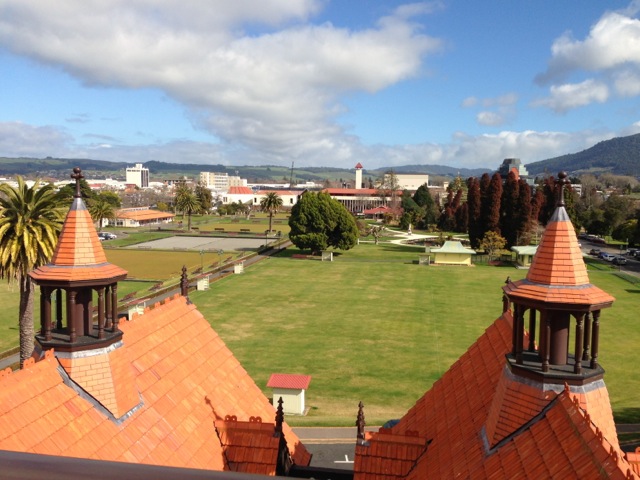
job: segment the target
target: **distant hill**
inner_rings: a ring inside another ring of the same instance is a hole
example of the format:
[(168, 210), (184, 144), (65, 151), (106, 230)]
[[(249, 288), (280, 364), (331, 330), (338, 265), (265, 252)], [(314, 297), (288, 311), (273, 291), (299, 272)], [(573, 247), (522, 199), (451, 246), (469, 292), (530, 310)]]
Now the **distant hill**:
[(533, 176), (544, 174), (554, 175), (563, 170), (572, 175), (591, 173), (597, 175), (604, 173), (610, 173), (618, 175), (628, 175), (636, 177), (640, 176), (640, 133), (629, 136), (615, 138), (600, 142), (592, 147), (577, 153), (564, 155), (541, 161), (525, 164), (529, 174)]
[[(530, 176), (553, 175), (564, 169), (573, 176), (588, 173), (596, 174), (607, 173), (640, 177), (640, 134), (623, 137), (619, 137), (601, 142), (586, 150), (541, 161), (525, 164)], [(250, 183), (288, 183), (290, 177), (295, 184), (310, 181), (320, 183), (326, 180), (335, 181), (351, 181), (355, 174), (353, 168), (314, 167), (299, 167), (275, 166), (235, 166), (169, 163), (151, 160), (143, 164), (149, 169), (153, 179), (175, 178), (184, 176), (196, 180), (200, 171), (220, 172), (247, 178)], [(74, 167), (79, 166), (88, 177), (99, 177), (103, 176), (124, 179), (126, 166), (134, 166), (129, 163), (87, 159), (67, 159), (47, 157), (43, 159), (27, 158), (10, 158), (0, 157), (0, 176), (9, 176), (20, 175), (32, 177), (67, 178)], [(400, 174), (426, 174), (453, 178), (459, 175), (464, 179), (473, 176), (479, 177), (486, 172), (490, 173), (496, 170), (457, 168), (440, 165), (419, 165), (415, 164), (363, 170), (363, 178), (375, 180), (390, 170)], [(496, 159), (496, 166), (502, 159)]]

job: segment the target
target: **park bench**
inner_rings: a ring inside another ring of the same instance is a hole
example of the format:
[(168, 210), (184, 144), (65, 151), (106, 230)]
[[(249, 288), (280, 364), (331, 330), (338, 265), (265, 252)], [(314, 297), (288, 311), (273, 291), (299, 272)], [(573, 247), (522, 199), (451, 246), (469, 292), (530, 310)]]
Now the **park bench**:
[(250, 229), (241, 228), (240, 231), (242, 233), (250, 233)]
[(214, 228), (214, 231), (220, 231), (224, 232), (226, 230), (223, 228)]

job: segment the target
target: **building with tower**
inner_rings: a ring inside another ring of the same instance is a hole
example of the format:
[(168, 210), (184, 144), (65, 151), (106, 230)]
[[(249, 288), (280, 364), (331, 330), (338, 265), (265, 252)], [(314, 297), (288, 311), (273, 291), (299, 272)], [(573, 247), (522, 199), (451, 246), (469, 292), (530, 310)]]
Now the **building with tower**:
[(359, 161), (355, 167), (355, 189), (360, 189), (364, 188), (364, 184), (362, 180), (362, 175), (363, 167)]

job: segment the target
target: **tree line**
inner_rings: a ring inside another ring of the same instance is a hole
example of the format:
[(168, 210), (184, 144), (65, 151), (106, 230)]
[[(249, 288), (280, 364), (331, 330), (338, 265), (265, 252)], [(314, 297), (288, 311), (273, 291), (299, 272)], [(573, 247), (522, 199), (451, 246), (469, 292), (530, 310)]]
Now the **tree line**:
[[(511, 172), (504, 181), (499, 173), (483, 174), (480, 178), (471, 177), (464, 181), (458, 177), (449, 185), (442, 207), (433, 199), (426, 185), (421, 186), (413, 195), (405, 191), (402, 196), (401, 203), (403, 213), (400, 219), (400, 227), (406, 229), (410, 225), (427, 230), (436, 228), (442, 231), (468, 234), (472, 248), (480, 248), (483, 238), (490, 232), (503, 237), (507, 248), (517, 245), (530, 245), (539, 226), (545, 226), (551, 217), (556, 205), (557, 188), (554, 176), (544, 177), (532, 186)], [(583, 230), (596, 235), (610, 235), (615, 239), (632, 243), (640, 243), (640, 229), (638, 223), (640, 211), (636, 212), (635, 203), (631, 197), (623, 195), (624, 191), (613, 191), (605, 197), (597, 183), (584, 182), (579, 196), (570, 186), (564, 190), (565, 207), (577, 232)], [(579, 179), (574, 178), (571, 183), (580, 183)]]

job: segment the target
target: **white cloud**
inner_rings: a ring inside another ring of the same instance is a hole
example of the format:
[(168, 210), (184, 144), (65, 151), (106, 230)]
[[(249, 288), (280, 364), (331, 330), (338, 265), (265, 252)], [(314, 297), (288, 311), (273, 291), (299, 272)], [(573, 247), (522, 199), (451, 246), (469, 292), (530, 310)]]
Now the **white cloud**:
[[(137, 0), (59, 0), (53, 3), (36, 0), (6, 0), (0, 8), (0, 45), (20, 54), (59, 66), (89, 85), (129, 88), (157, 88), (191, 108), (201, 126), (223, 140), (261, 151), (266, 157), (283, 159), (311, 155), (318, 149), (350, 141), (335, 121), (336, 114), (342, 111), (341, 95), (353, 91), (375, 92), (421, 73), (423, 57), (441, 48), (441, 41), (422, 34), (413, 16), (430, 12), (432, 4), (407, 4), (379, 20), (374, 27), (355, 31), (336, 27), (330, 24), (315, 25), (306, 21), (323, 6), (320, 0), (203, 1)], [(252, 28), (260, 33), (248, 34), (243, 28)]]
[(563, 113), (571, 109), (588, 105), (595, 102), (600, 103), (604, 103), (609, 97), (609, 88), (603, 83), (591, 79), (575, 84), (553, 85), (550, 90), (550, 96), (546, 98), (540, 99), (532, 102), (532, 106), (542, 106), (547, 107), (559, 113)]
[[(589, 130), (571, 133), (558, 132), (512, 131), (473, 136), (462, 132), (456, 133), (450, 142), (441, 144), (429, 143), (393, 146), (382, 145), (364, 146), (355, 137), (340, 137), (340, 142), (329, 138), (314, 145), (303, 159), (296, 160), (296, 167), (327, 165), (350, 168), (359, 161), (368, 169), (415, 164), (436, 164), (464, 168), (481, 168), (496, 169), (504, 158), (516, 157), (522, 159), (524, 164), (583, 150), (601, 141), (615, 137), (640, 133), (640, 121), (618, 132)], [(7, 156), (43, 157), (52, 156), (67, 158), (87, 158), (134, 163), (142, 163), (152, 160), (175, 163), (177, 159), (188, 159), (189, 163), (201, 164), (246, 165), (290, 165), (290, 160), (286, 163), (277, 155), (264, 155), (250, 148), (240, 148), (230, 145), (191, 141), (174, 141), (165, 143), (131, 146), (108, 143), (97, 137), (95, 144), (77, 145), (72, 137), (53, 127), (35, 127), (18, 122), (0, 123), (0, 150)], [(332, 152), (331, 162), (327, 161), (327, 150)]]
[(69, 152), (68, 147), (73, 143), (73, 137), (59, 128), (51, 126), (34, 126), (18, 122), (0, 122), (0, 151), (5, 153), (5, 155), (15, 157), (45, 157), (51, 155), (51, 152)]
[[(625, 9), (607, 12), (592, 26), (587, 36), (582, 40), (573, 38), (572, 33), (568, 31), (555, 40), (551, 48), (551, 56), (546, 71), (538, 75), (535, 80), (539, 85), (550, 85), (550, 97), (532, 103), (537, 106), (546, 106), (560, 113), (596, 102), (601, 103), (605, 102), (611, 97), (610, 92), (623, 97), (630, 97), (640, 94), (640, 89), (637, 85), (640, 67), (640, 20), (634, 17), (639, 12), (640, 2), (634, 1)], [(587, 79), (580, 82), (570, 82), (566, 81), (570, 76)]]
[(488, 126), (498, 126), (503, 124), (505, 120), (502, 115), (495, 112), (487, 111), (483, 111), (476, 114), (476, 119), (478, 124)]
[(546, 72), (536, 77), (539, 83), (544, 84), (563, 79), (573, 71), (581, 70), (594, 72), (613, 69), (629, 64), (640, 64), (640, 20), (625, 15), (617, 12), (608, 12), (592, 27), (588, 36), (583, 40), (574, 40), (569, 32), (564, 34), (554, 42), (551, 48), (552, 55)]
[(471, 96), (464, 99), (461, 104), (463, 108), (470, 108), (475, 106), (479, 103), (479, 99), (477, 97)]
[(640, 94), (640, 73), (637, 71), (633, 71), (628, 69), (616, 73), (613, 77), (614, 83), (614, 87), (618, 95), (625, 97), (632, 97)]

